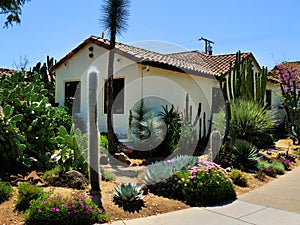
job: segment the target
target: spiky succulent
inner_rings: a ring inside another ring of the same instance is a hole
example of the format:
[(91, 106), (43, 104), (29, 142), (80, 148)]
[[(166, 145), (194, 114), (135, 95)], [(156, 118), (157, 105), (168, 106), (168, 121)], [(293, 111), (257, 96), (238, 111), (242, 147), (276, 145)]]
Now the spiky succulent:
[(175, 172), (184, 170), (188, 169), (189, 166), (193, 167), (194, 166), (195, 166), (198, 160), (198, 157), (194, 156), (186, 155), (180, 155), (174, 158), (174, 168)]
[(166, 161), (162, 161), (154, 163), (148, 166), (145, 172), (144, 179), (144, 183), (147, 185), (153, 185), (166, 180), (172, 177), (174, 173), (180, 171), (188, 169), (188, 166), (193, 166), (197, 164), (198, 158), (193, 156), (185, 155), (179, 155), (172, 159)]
[(129, 203), (140, 201), (142, 200), (144, 196), (143, 193), (142, 186), (138, 185), (134, 182), (130, 182), (132, 183), (120, 183), (119, 185), (115, 186), (113, 196), (114, 194), (114, 201), (118, 202)]

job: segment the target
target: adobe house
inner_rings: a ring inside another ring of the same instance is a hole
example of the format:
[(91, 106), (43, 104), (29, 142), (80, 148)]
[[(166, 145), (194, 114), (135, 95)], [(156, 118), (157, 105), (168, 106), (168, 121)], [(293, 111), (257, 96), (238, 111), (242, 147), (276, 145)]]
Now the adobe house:
[[(114, 130), (119, 137), (123, 138), (127, 137), (129, 112), (135, 104), (142, 99), (146, 99), (149, 103), (152, 109), (156, 114), (160, 112), (163, 106), (172, 104), (181, 112), (186, 111), (186, 95), (189, 94), (189, 106), (192, 112), (192, 118), (196, 116), (199, 103), (202, 103), (202, 114), (206, 112), (206, 128), (210, 123), (210, 116), (217, 111), (223, 100), (219, 86), (218, 78), (223, 74), (228, 73), (229, 67), (229, 62), (235, 60), (235, 54), (213, 55), (195, 51), (183, 52), (171, 54), (163, 54), (132, 46), (120, 43), (116, 43), (116, 52), (114, 64), (114, 95), (115, 100), (113, 109), (114, 115)], [(90, 71), (95, 71), (99, 74), (98, 83), (98, 124), (100, 132), (107, 131), (106, 122), (106, 105), (105, 82), (107, 78), (109, 40), (94, 36), (91, 36), (69, 53), (52, 67), (52, 71), (56, 73), (56, 85), (55, 94), (56, 102), (61, 106), (69, 106), (73, 104), (73, 114), (87, 122), (88, 91), (87, 82), (87, 76)], [(253, 61), (254, 71), (260, 71), (260, 67), (252, 53), (242, 53), (242, 59), (251, 58)], [(273, 97), (272, 86), (270, 86), (271, 94), (271, 105), (277, 104)]]

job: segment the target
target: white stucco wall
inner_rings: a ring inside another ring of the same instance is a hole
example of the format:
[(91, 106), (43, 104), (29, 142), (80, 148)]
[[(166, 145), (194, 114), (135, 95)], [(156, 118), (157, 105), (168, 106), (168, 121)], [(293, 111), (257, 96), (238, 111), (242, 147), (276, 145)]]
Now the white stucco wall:
[[(153, 100), (157, 105), (154, 110), (158, 111), (161, 105), (168, 103), (173, 104), (182, 113), (185, 109), (185, 97), (188, 92), (190, 96), (190, 103), (193, 109), (193, 117), (196, 117), (197, 110), (199, 101), (202, 103), (202, 113), (206, 111), (207, 117), (207, 126), (209, 121), (212, 95), (212, 87), (218, 87), (217, 81), (202, 77), (189, 75), (182, 73), (151, 67), (146, 70), (144, 65), (140, 65), (129, 59), (119, 55), (115, 55), (115, 77), (124, 77), (125, 81), (124, 96), (125, 96), (124, 109), (124, 114), (114, 114), (114, 129), (117, 134), (127, 134), (128, 126), (128, 121), (129, 111), (135, 103), (142, 98), (155, 97), (156, 100)], [(106, 131), (106, 114), (104, 114), (104, 91), (103, 93), (104, 81), (107, 76), (108, 54), (107, 50), (95, 45), (88, 45), (78, 52), (55, 71), (56, 73), (56, 101), (60, 106), (64, 106), (65, 93), (64, 86), (65, 82), (72, 81), (81, 81), (81, 106), (80, 117), (87, 122), (88, 110), (88, 99), (87, 76), (89, 69), (98, 71), (99, 75), (98, 118), (100, 131)], [(93, 46), (93, 59), (89, 58), (89, 47)]]
[(281, 89), (279, 85), (280, 84), (271, 83), (273, 82), (268, 82), (267, 85), (266, 89), (269, 90), (271, 90), (271, 110), (275, 113), (276, 117), (277, 123), (282, 123), (284, 119), (285, 115), (285, 113), (284, 109), (280, 109), (279, 107), (282, 101), (281, 94)]

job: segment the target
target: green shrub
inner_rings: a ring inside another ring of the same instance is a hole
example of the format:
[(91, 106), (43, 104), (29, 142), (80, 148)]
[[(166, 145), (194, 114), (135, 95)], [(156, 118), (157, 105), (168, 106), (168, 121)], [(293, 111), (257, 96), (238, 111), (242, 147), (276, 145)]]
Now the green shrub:
[(257, 167), (259, 169), (260, 173), (264, 173), (269, 176), (272, 177), (276, 177), (277, 171), (272, 165), (272, 164), (265, 161), (259, 161)]
[(6, 201), (11, 197), (13, 190), (13, 189), (9, 183), (5, 182), (0, 180), (0, 204), (5, 201)]
[[(278, 155), (277, 160), (278, 158), (278, 162), (279, 160), (284, 166), (285, 170), (291, 170), (290, 165), (291, 167), (291, 161), (289, 159), (285, 159), (287, 158), (283, 156)], [(290, 158), (293, 156), (288, 156), (290, 157), (286, 157), (288, 158)]]
[(103, 148), (108, 149), (108, 139), (106, 135), (100, 135), (100, 146), (105, 147)]
[(231, 105), (231, 115), (229, 135), (233, 138), (245, 139), (249, 140), (251, 137), (257, 133), (264, 133), (274, 126), (274, 114), (267, 110), (259, 104), (251, 101), (241, 100), (235, 100)]
[(31, 207), (27, 209), (24, 215), (27, 225), (40, 225), (38, 224), (48, 225), (56, 224), (63, 225), (76, 225), (87, 224), (104, 223), (110, 220), (110, 218), (100, 210), (98, 209), (96, 204), (92, 200), (91, 198), (87, 196), (83, 193), (74, 193), (67, 197), (62, 197), (61, 195), (53, 196), (48, 192), (42, 194), (38, 199), (30, 201)]
[(115, 181), (116, 179), (115, 175), (106, 170), (101, 167), (100, 166), (101, 178), (103, 181)]
[(16, 209), (20, 211), (24, 211), (29, 208), (31, 200), (36, 199), (42, 194), (43, 188), (40, 187), (36, 185), (32, 184), (28, 182), (23, 182), (18, 185), (18, 195), (16, 203)]
[(236, 169), (232, 169), (231, 172), (231, 178), (234, 184), (242, 187), (247, 187), (248, 185), (248, 180), (246, 176), (244, 175), (242, 171)]
[(258, 133), (260, 134), (256, 134), (253, 140), (253, 143), (256, 147), (261, 148), (272, 146), (274, 145), (274, 138), (272, 134), (264, 133)]
[(271, 164), (273, 168), (278, 172), (276, 173), (280, 175), (284, 174), (285, 168), (284, 164), (282, 162), (278, 161), (274, 162)]
[(255, 178), (260, 179), (258, 180), (264, 181), (266, 179), (266, 175), (263, 169), (261, 169), (257, 171), (255, 175)]
[(235, 199), (236, 195), (234, 185), (226, 171), (216, 164), (211, 162), (203, 161), (199, 161), (197, 165), (185, 171), (179, 172), (174, 175), (174, 181), (173, 185), (180, 197), (188, 204), (192, 206), (204, 206), (216, 204), (229, 200)]

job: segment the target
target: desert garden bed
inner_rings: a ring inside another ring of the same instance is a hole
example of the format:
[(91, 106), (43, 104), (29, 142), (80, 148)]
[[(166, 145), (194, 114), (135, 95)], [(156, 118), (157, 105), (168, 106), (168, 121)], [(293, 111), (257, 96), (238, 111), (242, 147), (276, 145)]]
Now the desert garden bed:
[[(114, 187), (120, 183), (120, 181), (125, 181), (124, 177), (119, 180), (118, 176), (116, 181), (101, 181), (102, 198), (102, 202), (106, 212), (111, 218), (113, 221), (120, 220), (126, 220), (135, 218), (144, 217), (175, 211), (191, 207), (190, 205), (184, 203), (184, 202), (156, 195), (152, 193), (148, 193), (143, 200), (143, 206), (138, 210), (134, 212), (130, 212), (125, 210), (121, 207), (114, 203), (113, 193)], [(7, 201), (3, 202), (0, 206), (0, 225), (17, 224), (25, 224), (25, 221), (23, 217), (23, 213), (16, 211), (16, 203), (18, 192), (16, 187), (13, 187), (14, 191), (11, 198)], [(241, 187), (236, 185), (235, 190), (238, 198), (239, 194), (240, 195), (264, 185), (265, 184), (283, 175), (278, 175), (275, 177), (265, 176), (263, 180), (257, 179), (254, 174), (244, 172), (243, 176), (247, 177), (248, 181), (247, 187)], [(55, 194), (56, 193), (65, 196), (70, 195), (78, 190), (68, 188), (56, 187), (46, 187), (44, 191), (48, 191), (53, 188)], [(139, 181), (138, 176), (134, 176), (126, 180), (128, 181)], [(291, 164), (291, 169), (292, 169), (299, 165), (300, 161), (296, 159), (296, 163)], [(281, 144), (290, 146), (291, 149), (292, 147), (289, 142), (285, 143), (281, 141)], [(87, 189), (85, 193), (88, 193)]]

